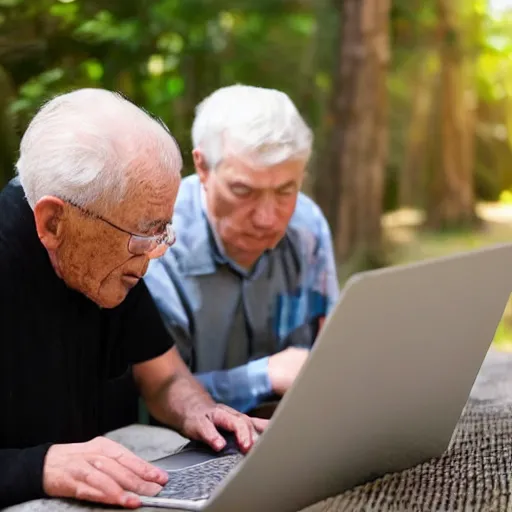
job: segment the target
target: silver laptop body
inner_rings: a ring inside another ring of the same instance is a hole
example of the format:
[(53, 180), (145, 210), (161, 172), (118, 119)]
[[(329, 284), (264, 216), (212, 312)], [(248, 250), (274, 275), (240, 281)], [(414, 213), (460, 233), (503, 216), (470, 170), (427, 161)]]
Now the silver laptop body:
[(162, 500), (144, 497), (144, 504), (180, 510), (204, 510), (210, 512), (296, 512), (307, 506), (388, 473), (402, 470), (442, 455), (448, 446), (512, 290), (512, 243), (417, 263), (362, 273), (353, 276), (344, 287), (338, 303), (326, 321), (308, 360), (293, 386), (280, 403), (267, 429), (250, 452), (227, 476), (208, 499), (199, 501)]

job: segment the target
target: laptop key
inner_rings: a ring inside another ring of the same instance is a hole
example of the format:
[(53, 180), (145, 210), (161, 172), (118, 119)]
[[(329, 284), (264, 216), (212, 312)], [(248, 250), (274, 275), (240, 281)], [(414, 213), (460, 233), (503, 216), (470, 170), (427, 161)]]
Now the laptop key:
[(208, 499), (209, 497), (230, 472), (243, 458), (242, 454), (238, 453), (220, 457), (185, 468), (174, 470), (168, 470), (169, 480), (162, 490), (156, 497), (159, 498), (169, 498), (189, 500), (199, 500)]

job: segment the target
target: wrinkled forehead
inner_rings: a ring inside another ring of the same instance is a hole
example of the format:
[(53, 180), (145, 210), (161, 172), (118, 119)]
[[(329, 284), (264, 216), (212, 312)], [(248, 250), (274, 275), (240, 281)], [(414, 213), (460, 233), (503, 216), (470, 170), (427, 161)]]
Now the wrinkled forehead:
[(142, 234), (153, 231), (161, 231), (167, 222), (172, 220), (176, 198), (180, 182), (179, 173), (160, 173), (142, 174), (139, 178), (129, 179), (125, 197), (117, 206), (114, 213), (119, 220), (132, 229)]

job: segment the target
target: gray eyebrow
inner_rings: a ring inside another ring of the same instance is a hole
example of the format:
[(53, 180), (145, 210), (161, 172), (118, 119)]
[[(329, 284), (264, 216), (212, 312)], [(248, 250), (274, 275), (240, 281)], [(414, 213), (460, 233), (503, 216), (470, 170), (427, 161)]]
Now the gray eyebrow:
[(146, 233), (156, 227), (161, 227), (163, 230), (165, 226), (166, 225), (171, 222), (170, 220), (166, 219), (160, 219), (152, 221), (146, 222), (139, 224), (140, 231)]

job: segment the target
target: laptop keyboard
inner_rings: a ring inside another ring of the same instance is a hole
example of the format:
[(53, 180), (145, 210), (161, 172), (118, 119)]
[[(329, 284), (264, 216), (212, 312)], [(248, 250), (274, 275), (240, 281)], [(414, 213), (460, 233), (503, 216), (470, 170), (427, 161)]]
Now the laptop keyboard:
[(186, 468), (178, 470), (168, 470), (169, 480), (162, 490), (156, 497), (161, 498), (167, 498), (193, 500), (209, 499), (208, 498), (222, 481), (229, 473), (240, 461), (244, 456), (240, 454), (233, 454), (211, 460)]

